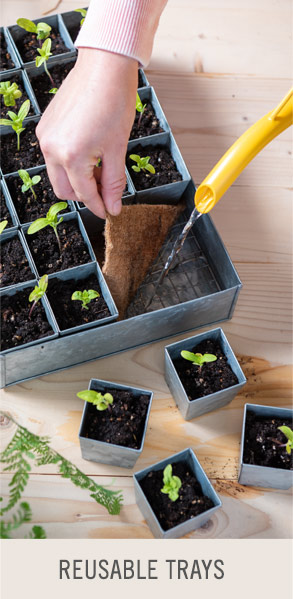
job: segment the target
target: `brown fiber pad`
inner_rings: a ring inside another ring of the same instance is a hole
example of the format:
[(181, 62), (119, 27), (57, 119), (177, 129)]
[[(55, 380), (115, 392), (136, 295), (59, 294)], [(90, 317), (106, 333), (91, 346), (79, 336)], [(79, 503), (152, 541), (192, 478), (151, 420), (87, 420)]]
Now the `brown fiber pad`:
[(105, 233), (106, 247), (105, 260), (103, 271), (119, 312), (120, 320), (124, 315), (126, 310), (147, 273), (150, 266), (156, 257), (170, 228), (177, 219), (184, 207), (181, 203), (176, 206), (166, 205), (150, 205), (142, 204), (123, 206), (122, 211), (119, 216), (114, 217), (109, 215), (106, 220)]

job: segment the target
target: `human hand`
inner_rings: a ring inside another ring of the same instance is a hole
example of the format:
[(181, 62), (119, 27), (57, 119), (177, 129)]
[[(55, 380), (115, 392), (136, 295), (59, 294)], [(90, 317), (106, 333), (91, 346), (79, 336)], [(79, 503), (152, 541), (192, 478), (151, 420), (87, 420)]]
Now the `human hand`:
[[(79, 48), (77, 62), (66, 78), (56, 95), (47, 108), (37, 127), (36, 132), (46, 162), (48, 174), (56, 196), (63, 200), (73, 200), (83, 202), (94, 214), (104, 219), (107, 211), (113, 215), (119, 214), (121, 207), (121, 198), (125, 185), (125, 157), (130, 131), (134, 120), (138, 70), (138, 64), (136, 60), (117, 54), (95, 49)], [(98, 158), (102, 159), (102, 169), (95, 169)], [(97, 175), (100, 180), (97, 186)]]

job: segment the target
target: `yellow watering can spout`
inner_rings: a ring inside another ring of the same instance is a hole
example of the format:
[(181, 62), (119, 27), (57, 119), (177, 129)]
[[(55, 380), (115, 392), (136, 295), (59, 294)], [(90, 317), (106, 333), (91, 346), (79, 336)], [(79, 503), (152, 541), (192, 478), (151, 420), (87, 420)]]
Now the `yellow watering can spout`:
[(197, 189), (195, 195), (194, 199), (197, 210), (201, 213), (206, 213), (210, 211), (247, 165), (256, 155), (261, 149), (292, 124), (293, 116), (293, 87), (283, 99), (276, 108), (263, 117), (248, 129), (228, 150)]

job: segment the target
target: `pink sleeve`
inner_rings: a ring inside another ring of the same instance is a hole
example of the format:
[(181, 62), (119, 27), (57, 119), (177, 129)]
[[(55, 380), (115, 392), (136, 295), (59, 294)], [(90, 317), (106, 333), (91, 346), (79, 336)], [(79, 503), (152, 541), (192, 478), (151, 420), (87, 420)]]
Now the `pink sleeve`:
[(136, 59), (143, 66), (147, 65), (150, 59), (153, 43), (155, 33), (158, 26), (160, 16), (168, 0), (91, 0), (86, 18), (75, 43), (76, 47), (84, 47), (101, 49), (124, 55)]

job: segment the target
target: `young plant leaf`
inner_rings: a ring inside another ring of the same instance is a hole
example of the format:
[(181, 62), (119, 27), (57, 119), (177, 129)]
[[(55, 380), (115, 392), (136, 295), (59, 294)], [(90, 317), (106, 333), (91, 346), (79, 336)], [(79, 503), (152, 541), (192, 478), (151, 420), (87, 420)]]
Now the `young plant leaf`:
[(149, 164), (150, 156), (143, 157), (139, 157), (141, 156), (134, 154), (132, 154), (128, 157), (135, 162), (136, 162), (136, 166), (132, 166), (131, 168), (136, 172), (140, 172), (141, 170), (145, 171), (146, 170), (153, 174), (155, 174), (155, 169), (153, 165)]
[(37, 34), (37, 39), (46, 39), (50, 34), (52, 28), (46, 23), (42, 22), (40, 22), (37, 24), (30, 20), (25, 18), (19, 18), (17, 21), (17, 25), (22, 28), (26, 30), (28, 32)]
[(174, 502), (178, 499), (179, 495), (179, 490), (182, 485), (180, 478), (172, 475), (172, 465), (168, 464), (165, 468), (163, 472), (163, 481), (164, 485), (160, 492), (168, 495), (170, 500)]
[(49, 90), (49, 94), (51, 94), (55, 95), (57, 93), (58, 89), (59, 88), (54, 87), (56, 88), (52, 88)]
[(48, 275), (43, 275), (42, 277), (32, 291), (29, 296), (29, 302), (33, 302), (29, 314), (29, 320), (30, 318), (32, 313), (39, 300), (42, 298), (46, 291), (48, 286)]
[(77, 291), (76, 291), (72, 294), (71, 299), (73, 300), (77, 300), (82, 302), (82, 304), (81, 308), (84, 309), (89, 309), (87, 306), (91, 301), (92, 300), (98, 297), (100, 297), (100, 295), (97, 291), (90, 289), (91, 290)]
[(77, 393), (77, 396), (81, 399), (96, 406), (97, 411), (103, 411), (107, 409), (109, 404), (112, 404), (114, 400), (112, 395), (109, 393), (104, 394), (91, 390), (85, 390)]
[(17, 150), (21, 149), (20, 148), (20, 133), (26, 129), (23, 126), (23, 121), (27, 115), (30, 109), (30, 101), (26, 100), (21, 106), (17, 114), (12, 111), (8, 111), (8, 115), (11, 120), (5, 119), (0, 119), (0, 125), (11, 126), (14, 131), (16, 132), (17, 136)]
[(67, 202), (59, 202), (52, 205), (47, 213), (45, 218), (40, 218), (33, 222), (29, 227), (27, 233), (30, 234), (34, 234), (47, 226), (51, 226), (53, 229), (58, 243), (60, 254), (62, 253), (62, 249), (60, 240), (57, 229), (58, 225), (63, 221), (63, 217), (58, 218), (58, 213), (62, 210), (67, 209)]
[(205, 363), (212, 362), (217, 360), (216, 356), (212, 354), (208, 354), (194, 353), (188, 351), (182, 350), (181, 352), (181, 356), (185, 359), (191, 361), (193, 364), (201, 366)]
[(3, 98), (5, 106), (9, 107), (10, 106), (15, 106), (16, 102), (16, 99), (19, 99), (22, 95), (22, 93), (17, 84), (15, 83), (10, 84), (10, 80), (5, 82), (1, 82), (0, 85), (0, 94), (3, 95)]
[(281, 426), (277, 428), (285, 435), (288, 440), (286, 446), (286, 450), (289, 455), (291, 454), (293, 446), (293, 432), (289, 427), (285, 426)]
[(0, 236), (6, 227), (8, 223), (8, 221), (6, 220), (4, 220), (0, 222)]
[(79, 8), (80, 9), (75, 9), (75, 12), (79, 12), (82, 16), (83, 17), (80, 22), (80, 28), (83, 24), (87, 13), (87, 9)]
[(47, 62), (49, 58), (52, 54), (51, 49), (51, 39), (49, 38), (43, 42), (42, 47), (37, 49), (37, 50), (40, 55), (36, 58), (35, 63), (38, 68), (43, 64), (44, 64), (44, 69), (49, 78), (52, 85), (54, 88), (54, 81), (49, 71), (47, 66)]
[(27, 192), (30, 189), (34, 197), (34, 199), (36, 199), (36, 195), (33, 186), (37, 184), (41, 181), (41, 177), (38, 175), (36, 175), (31, 178), (26, 170), (20, 169), (19, 171), (18, 169), (18, 174), (23, 182), (21, 189), (23, 193)]

